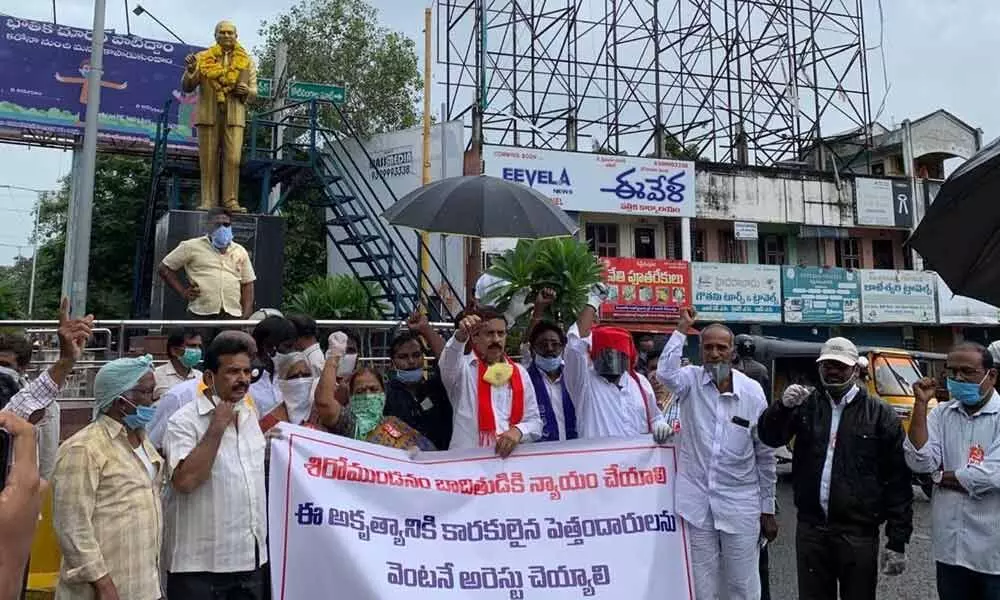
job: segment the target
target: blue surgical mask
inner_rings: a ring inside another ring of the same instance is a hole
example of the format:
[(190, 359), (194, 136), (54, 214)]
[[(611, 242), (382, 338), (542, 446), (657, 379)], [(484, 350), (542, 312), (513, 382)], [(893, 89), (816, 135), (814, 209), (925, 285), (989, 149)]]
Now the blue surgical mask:
[(553, 357), (549, 357), (538, 355), (534, 356), (534, 364), (541, 370), (546, 373), (553, 373), (562, 368), (563, 364), (562, 358), (558, 356)]
[(420, 367), (416, 369), (411, 369), (407, 370), (397, 369), (394, 372), (395, 379), (405, 384), (410, 384), (417, 383), (423, 380), (424, 372)]
[(152, 420), (155, 414), (156, 410), (154, 406), (137, 405), (129, 401), (123, 397), (120, 398), (134, 408), (136, 412), (123, 417), (123, 423), (127, 429), (132, 431), (145, 429)]
[(200, 362), (202, 358), (202, 351), (200, 348), (186, 347), (184, 352), (179, 359), (182, 365), (187, 368), (192, 368)]
[(957, 400), (962, 404), (966, 406), (974, 406), (980, 403), (983, 399), (984, 395), (980, 388), (985, 377), (978, 383), (959, 381), (954, 379), (948, 378), (946, 382), (947, 388), (949, 393), (952, 398)]
[(228, 247), (233, 240), (232, 226), (228, 225), (218, 227), (210, 234), (211, 242), (216, 249), (222, 250)]

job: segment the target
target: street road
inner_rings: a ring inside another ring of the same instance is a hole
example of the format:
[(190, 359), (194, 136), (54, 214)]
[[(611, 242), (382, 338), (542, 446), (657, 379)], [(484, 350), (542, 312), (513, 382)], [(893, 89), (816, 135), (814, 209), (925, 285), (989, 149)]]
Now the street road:
[[(930, 503), (918, 488), (914, 488), (914, 533), (906, 550), (908, 567), (903, 575), (896, 577), (881, 576), (878, 588), (878, 599), (883, 600), (937, 600), (934, 569), (930, 546)], [(779, 479), (777, 494), (780, 510), (778, 517), (780, 530), (778, 539), (769, 546), (771, 593), (773, 600), (793, 600), (797, 599), (796, 566), (794, 549), (795, 513), (790, 477), (787, 473), (788, 467), (779, 467)]]

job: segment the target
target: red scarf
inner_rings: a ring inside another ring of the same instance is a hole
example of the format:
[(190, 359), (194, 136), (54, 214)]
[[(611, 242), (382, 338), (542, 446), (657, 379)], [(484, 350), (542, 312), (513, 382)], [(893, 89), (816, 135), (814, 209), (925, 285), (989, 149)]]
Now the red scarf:
[[(492, 385), (483, 379), (487, 369), (486, 361), (479, 356), (477, 385), (478, 405), (479, 447), (489, 447), (495, 444), (496, 436), (496, 422), (492, 402)], [(513, 361), (505, 357), (506, 362), (514, 369), (509, 383), (512, 389), (512, 398), (509, 424), (512, 427), (522, 421), (524, 408), (524, 387), (519, 368)]]

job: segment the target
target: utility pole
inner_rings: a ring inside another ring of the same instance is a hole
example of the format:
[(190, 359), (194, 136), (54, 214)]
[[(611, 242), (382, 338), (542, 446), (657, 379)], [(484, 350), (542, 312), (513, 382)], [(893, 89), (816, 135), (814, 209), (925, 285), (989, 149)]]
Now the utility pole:
[(79, 317), (86, 314), (87, 289), (97, 148), (98, 125), (103, 67), (103, 54), (106, 0), (95, 0), (90, 66), (87, 76), (89, 95), (86, 111), (83, 145), (78, 161), (74, 161), (73, 191), (67, 226), (62, 295), (70, 299), (72, 316)]
[[(16, 190), (32, 192), (36, 194), (36, 201), (34, 207), (34, 221), (32, 237), (33, 251), (28, 300), (27, 309), (29, 319), (33, 317), (34, 296), (37, 268), (38, 246), (38, 233), (40, 209), (43, 194), (48, 193), (44, 190), (11, 185), (0, 185), (2, 189)], [(20, 246), (18, 246), (18, 251), (20, 255)]]
[[(277, 121), (282, 122), (286, 113), (282, 110), (286, 104), (287, 66), (288, 44), (282, 41), (277, 44), (275, 51), (275, 63), (273, 76), (272, 105), (274, 109), (280, 109), (275, 113)], [(280, 124), (276, 129), (274, 141), (276, 153), (274, 158), (281, 159), (285, 155), (282, 148), (285, 126)], [(277, 183), (270, 192), (267, 206), (269, 214), (273, 211), (281, 196), (281, 184)]]
[[(430, 100), (431, 92), (431, 56), (432, 48), (431, 35), (432, 11), (429, 7), (424, 10), (424, 31), (425, 35), (424, 54), (423, 134), (422, 163), (422, 184), (427, 186), (431, 181), (431, 104)], [(420, 278), (419, 276), (420, 295), (423, 299), (420, 303), (423, 307), (425, 314), (429, 309), (430, 299), (433, 286), (428, 273), (430, 269), (429, 250), (430, 238), (428, 233), (423, 231), (419, 233)]]

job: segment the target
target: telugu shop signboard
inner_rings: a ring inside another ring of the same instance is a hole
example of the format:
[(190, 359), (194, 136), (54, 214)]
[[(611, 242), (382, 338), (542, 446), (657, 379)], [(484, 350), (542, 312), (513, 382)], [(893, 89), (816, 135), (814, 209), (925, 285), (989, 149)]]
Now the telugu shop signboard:
[(691, 285), (688, 263), (683, 261), (623, 258), (602, 258), (606, 268), (605, 279), (609, 292), (607, 300), (601, 308), (601, 316), (606, 319), (625, 320), (677, 320), (681, 307), (689, 305), (691, 296)]
[(861, 287), (862, 321), (866, 323), (916, 323), (927, 324), (936, 322), (935, 293), (935, 282), (931, 273), (918, 271), (874, 270), (861, 270)]
[(631, 214), (660, 217), (695, 217), (695, 167), (693, 162), (587, 153), (493, 146), (483, 146), (484, 174), (500, 178), (533, 188), (550, 198), (554, 204), (567, 211)]
[(711, 321), (769, 323), (781, 323), (782, 316), (781, 267), (773, 265), (706, 263), (696, 262), (691, 264), (693, 303), (702, 320)]

